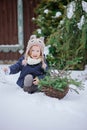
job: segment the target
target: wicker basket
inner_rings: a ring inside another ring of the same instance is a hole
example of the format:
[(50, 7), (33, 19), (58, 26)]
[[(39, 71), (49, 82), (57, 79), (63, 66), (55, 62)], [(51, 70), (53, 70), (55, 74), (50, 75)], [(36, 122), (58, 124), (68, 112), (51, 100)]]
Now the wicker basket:
[(44, 87), (46, 86), (42, 87), (42, 90), (41, 91), (43, 92), (48, 96), (56, 98), (61, 99), (68, 93), (69, 89), (69, 87), (67, 87), (63, 90), (65, 91), (60, 91), (56, 89), (55, 89), (52, 87)]

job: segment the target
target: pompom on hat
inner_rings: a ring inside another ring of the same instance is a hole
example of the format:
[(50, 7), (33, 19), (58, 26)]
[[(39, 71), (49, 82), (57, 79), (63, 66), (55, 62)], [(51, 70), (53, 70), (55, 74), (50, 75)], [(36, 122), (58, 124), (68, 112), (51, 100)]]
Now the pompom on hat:
[(43, 56), (44, 52), (45, 45), (44, 42), (44, 37), (37, 38), (36, 35), (31, 35), (29, 41), (28, 42), (26, 54), (28, 54), (29, 51), (32, 46), (36, 45), (40, 47), (42, 54)]

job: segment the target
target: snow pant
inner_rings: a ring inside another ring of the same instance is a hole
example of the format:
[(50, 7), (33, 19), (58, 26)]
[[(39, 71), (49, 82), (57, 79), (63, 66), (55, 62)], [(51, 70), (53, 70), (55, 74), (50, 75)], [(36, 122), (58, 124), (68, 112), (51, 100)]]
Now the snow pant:
[(23, 89), (25, 92), (32, 93), (36, 92), (38, 90), (38, 86), (33, 84), (33, 76), (30, 74), (29, 74), (25, 76), (24, 81), (24, 85)]

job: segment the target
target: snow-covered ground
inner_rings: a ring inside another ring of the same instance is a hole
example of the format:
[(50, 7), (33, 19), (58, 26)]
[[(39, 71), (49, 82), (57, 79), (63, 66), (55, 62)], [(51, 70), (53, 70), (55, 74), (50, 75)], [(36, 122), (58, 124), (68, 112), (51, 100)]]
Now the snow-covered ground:
[(84, 90), (79, 91), (79, 94), (77, 94), (73, 91), (74, 92), (69, 91), (67, 95), (62, 99), (61, 100), (54, 98), (49, 97), (44, 94), (39, 92), (40, 93), (29, 94), (25, 92), (19, 87), (16, 85), (16, 81), (19, 75), (19, 73), (14, 75), (5, 75), (1, 70), (1, 68), (5, 65), (0, 65), (0, 130), (78, 130), (87, 130), (87, 105), (87, 79), (87, 70), (81, 71), (72, 71), (72, 76), (75, 78), (77, 78), (83, 81), (85, 88)]

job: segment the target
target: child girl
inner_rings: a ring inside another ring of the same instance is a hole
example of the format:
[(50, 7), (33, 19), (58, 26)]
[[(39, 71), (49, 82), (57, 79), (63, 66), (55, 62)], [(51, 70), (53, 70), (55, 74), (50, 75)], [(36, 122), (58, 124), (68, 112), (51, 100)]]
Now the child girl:
[(20, 74), (19, 77), (17, 81), (17, 84), (22, 88), (23, 88), (24, 91), (29, 93), (33, 93), (37, 91), (38, 91), (38, 87), (39, 79), (44, 78), (45, 74), (46, 74), (47, 66), (46, 61), (44, 55), (44, 46), (45, 48), (44, 39), (42, 37), (38, 38), (36, 38), (36, 35), (32, 35), (30, 38), (30, 40), (28, 42), (27, 48), (25, 54), (26, 55), (24, 55), (17, 61), (18, 62), (12, 65), (7, 68), (8, 67), (3, 68), (3, 70), (5, 73), (14, 74), (18, 73), (20, 70)]

